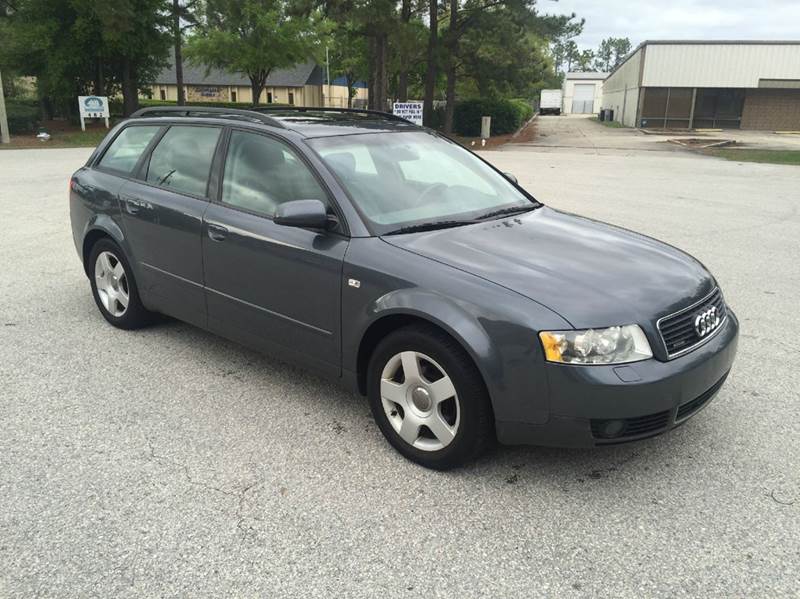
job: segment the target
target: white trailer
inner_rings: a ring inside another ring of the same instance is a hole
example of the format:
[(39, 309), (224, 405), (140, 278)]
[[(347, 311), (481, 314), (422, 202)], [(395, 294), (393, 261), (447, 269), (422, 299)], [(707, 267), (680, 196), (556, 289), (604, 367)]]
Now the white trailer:
[(542, 89), (540, 95), (539, 113), (542, 115), (549, 114), (561, 115), (562, 107), (562, 89)]

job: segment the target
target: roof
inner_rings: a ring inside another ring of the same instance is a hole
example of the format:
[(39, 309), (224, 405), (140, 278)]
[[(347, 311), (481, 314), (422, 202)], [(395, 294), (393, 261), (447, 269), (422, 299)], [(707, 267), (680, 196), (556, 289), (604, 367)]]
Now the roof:
[[(301, 87), (305, 85), (319, 85), (323, 83), (323, 76), (322, 69), (312, 61), (306, 61), (284, 69), (274, 69), (268, 77), (265, 86), (270, 87)], [(232, 73), (213, 68), (209, 69), (204, 65), (199, 65), (183, 60), (183, 79), (185, 85), (251, 86), (250, 79), (240, 73)], [(177, 85), (174, 63), (174, 51), (170, 57), (170, 65), (156, 76), (152, 83), (166, 85)]]
[(265, 109), (264, 112), (281, 123), (284, 127), (299, 132), (306, 138), (332, 136), (362, 133), (373, 133), (409, 130), (418, 130), (422, 128), (395, 115), (373, 111), (367, 111), (344, 109), (294, 108), (281, 107), (273, 109)]
[(608, 73), (602, 72), (569, 72), (565, 74), (565, 79), (572, 80), (604, 80), (608, 75)]
[(630, 52), (625, 57), (617, 66), (608, 73), (608, 78), (612, 75), (626, 63), (630, 58), (647, 45), (800, 45), (800, 40), (645, 40), (638, 45)]
[(287, 107), (261, 107), (253, 109), (233, 109), (216, 107), (167, 105), (169, 106), (151, 106), (141, 109), (132, 115), (132, 118), (179, 118), (227, 120), (232, 119), (291, 130), (307, 138), (335, 136), (362, 133), (387, 133), (395, 131), (405, 131), (422, 130), (419, 126), (388, 113), (354, 109)]

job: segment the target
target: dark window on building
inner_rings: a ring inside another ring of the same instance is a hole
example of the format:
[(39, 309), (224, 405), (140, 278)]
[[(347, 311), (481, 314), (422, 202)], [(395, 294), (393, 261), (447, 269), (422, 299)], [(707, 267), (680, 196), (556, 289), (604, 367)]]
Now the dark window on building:
[(151, 154), (146, 180), (150, 183), (184, 193), (200, 196), (205, 196), (212, 159), (220, 133), (220, 129), (211, 127), (173, 126), (165, 134)]
[(693, 88), (670, 88), (669, 99), (666, 114), (666, 128), (677, 129), (688, 129), (693, 95)]
[(231, 101), (233, 102), (237, 102), (237, 91), (235, 90), (231, 90)]
[(267, 95), (267, 103), (273, 103), (273, 97), (271, 92), (268, 92)]
[(130, 126), (122, 131), (112, 143), (97, 165), (126, 174), (131, 173), (153, 137), (161, 128), (157, 126)]
[(288, 92), (288, 104), (290, 105), (294, 105), (294, 93), (292, 92)]
[(641, 126), (649, 128), (669, 128), (684, 129), (689, 127), (693, 88), (646, 88), (644, 98), (641, 115)]
[(641, 126), (646, 128), (657, 127), (663, 127), (667, 106), (667, 99), (670, 88), (653, 88), (647, 87), (644, 92), (644, 97), (641, 112)]
[(740, 126), (745, 94), (744, 90), (738, 89), (698, 89), (695, 106), (694, 123), (694, 128), (739, 128)]
[(166, 90), (162, 88), (161, 90), (160, 88), (160, 98), (163, 102), (164, 101), (167, 99), (166, 96)]

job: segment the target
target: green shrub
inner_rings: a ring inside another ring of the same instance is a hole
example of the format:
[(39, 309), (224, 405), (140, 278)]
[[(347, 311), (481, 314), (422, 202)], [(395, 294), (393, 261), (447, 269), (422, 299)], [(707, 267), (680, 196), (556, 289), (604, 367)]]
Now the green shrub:
[(521, 118), (521, 124), (523, 124), (529, 120), (534, 115), (534, 110), (530, 102), (526, 100), (522, 99), (514, 99), (509, 100), (514, 104), (518, 111)]
[(480, 135), (481, 121), (481, 116), (488, 116), (492, 117), (491, 128), (492, 136), (512, 133), (518, 130), (520, 126), (532, 116), (533, 111), (529, 104), (520, 100), (496, 99), (469, 99), (458, 102), (455, 107), (454, 116), (454, 128), (456, 132), (464, 136), (475, 137)]
[(11, 134), (31, 133), (37, 131), (40, 120), (38, 103), (34, 100), (7, 100), (6, 105), (9, 129)]

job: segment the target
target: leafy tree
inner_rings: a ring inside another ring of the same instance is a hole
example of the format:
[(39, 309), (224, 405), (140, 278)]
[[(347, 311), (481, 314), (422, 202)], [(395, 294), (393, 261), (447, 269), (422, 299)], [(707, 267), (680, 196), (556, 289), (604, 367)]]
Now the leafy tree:
[[(540, 88), (554, 75), (552, 62), (547, 52), (547, 41), (536, 33), (538, 17), (533, 12), (520, 13), (518, 7), (498, 7), (481, 15), (476, 21), (476, 25), (467, 32), (461, 43), (462, 69), (462, 83), (459, 88), (468, 92), (471, 87), (479, 97), (513, 96), (522, 97), (532, 97), (535, 88)], [(537, 86), (537, 81), (543, 85)]]
[(326, 16), (339, 26), (346, 23), (352, 32), (363, 37), (366, 48), (367, 79), (369, 90), (369, 108), (385, 110), (388, 97), (388, 73), (390, 40), (398, 28), (397, 2), (393, 0), (297, 0), (301, 2), (317, 2)]
[(207, 0), (198, 22), (195, 35), (188, 40), (185, 53), (191, 62), (242, 74), (250, 80), (254, 104), (258, 104), (269, 74), (275, 69), (291, 66), (305, 59), (321, 59), (321, 34), (322, 27), (318, 14), (313, 13), (307, 18), (299, 18), (290, 11), (291, 7), (283, 0)]
[(174, 66), (176, 74), (177, 98), (177, 105), (183, 105), (186, 103), (183, 73), (183, 35), (186, 30), (197, 25), (197, 18), (195, 12), (198, 8), (199, 0), (190, 0), (183, 2), (180, 0), (172, 0), (172, 7), (170, 15), (171, 23), (171, 30), (173, 41)]
[(0, 62), (25, 75), (35, 76), (44, 118), (51, 118), (54, 109), (64, 114), (75, 113), (75, 97), (88, 92), (112, 95), (121, 89), (125, 113), (129, 114), (137, 108), (140, 83), (148, 81), (164, 66), (169, 42), (165, 26), (166, 0), (118, 0), (112, 3), (94, 0), (5, 0), (5, 16), (0, 24)]
[(577, 46), (573, 40), (582, 33), (585, 23), (585, 19), (577, 20), (577, 15), (573, 13), (569, 15), (546, 15), (541, 18), (538, 33), (544, 38), (550, 41), (555, 71), (562, 71), (566, 65), (566, 71), (577, 59)]
[(627, 38), (620, 38), (610, 37), (602, 40), (596, 54), (594, 64), (595, 69), (606, 72), (611, 70), (621, 63), (624, 58), (631, 50), (631, 41)]
[(588, 49), (579, 52), (576, 59), (574, 70), (580, 72), (587, 72), (593, 70), (593, 63), (595, 59), (595, 55), (593, 51)]
[(104, 53), (120, 85), (123, 97), (123, 113), (129, 115), (138, 108), (138, 102), (140, 83), (152, 81), (160, 70), (166, 65), (170, 37), (168, 32), (169, 18), (169, 7), (165, 0), (117, 0), (113, 2), (106, 2), (102, 0), (73, 0), (76, 5), (83, 5), (89, 19), (99, 26)]
[(336, 27), (330, 36), (329, 53), (330, 68), (333, 78), (340, 76), (344, 77), (348, 92), (348, 108), (352, 108), (352, 100), (356, 93), (355, 84), (358, 80), (363, 80), (367, 77), (366, 40), (358, 31), (357, 27), (350, 23), (345, 22)]
[(438, 30), (439, 10), (438, 0), (429, 0), (429, 30), (427, 48), (427, 67), (425, 77), (425, 82), (423, 104), (423, 121), (426, 126), (431, 126), (433, 117), (433, 105), (438, 69), (439, 34)]

